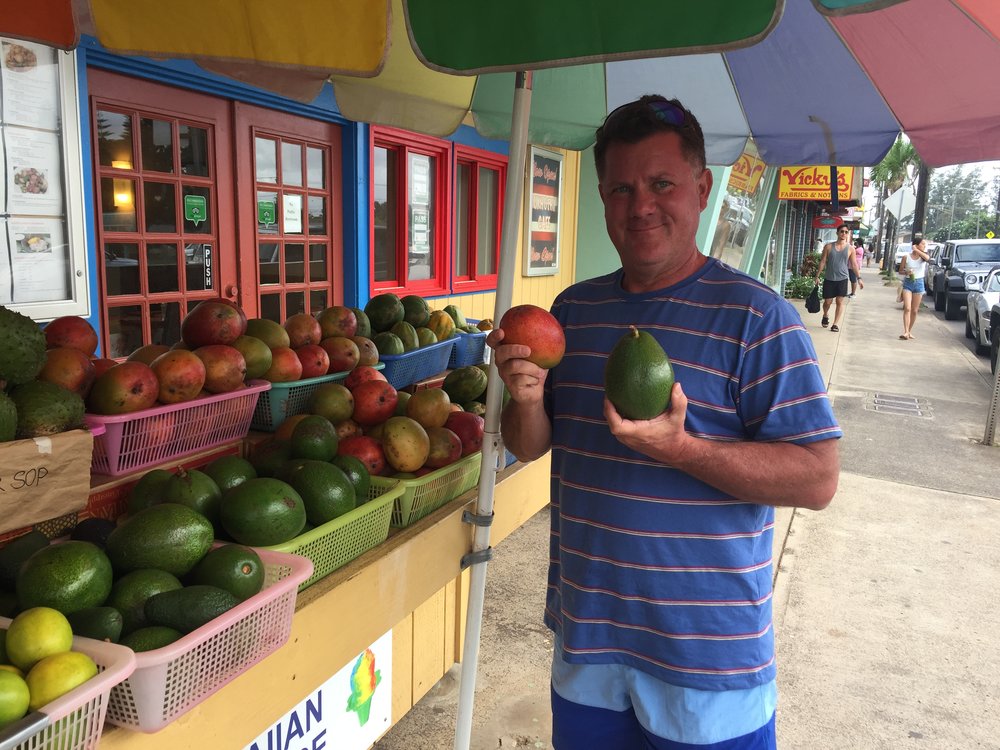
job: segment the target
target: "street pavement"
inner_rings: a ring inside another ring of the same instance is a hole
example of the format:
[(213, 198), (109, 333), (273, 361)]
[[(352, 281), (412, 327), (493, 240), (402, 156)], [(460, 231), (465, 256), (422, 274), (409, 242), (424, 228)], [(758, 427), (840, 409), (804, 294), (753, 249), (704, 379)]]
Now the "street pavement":
[[(874, 267), (861, 273), (867, 287), (849, 302), (839, 334), (820, 327), (820, 314), (807, 314), (800, 300), (795, 303), (814, 341), (834, 409), (843, 430), (840, 486), (830, 507), (820, 512), (779, 508), (776, 525), (774, 618), (779, 668), (778, 744), (784, 750), (1000, 749), (1000, 649), (996, 644), (1000, 611), (1000, 502), (997, 485), (1000, 449), (984, 437), (995, 385), (987, 359), (976, 355), (971, 341), (964, 337), (965, 320), (949, 321), (925, 303), (909, 341), (901, 341), (902, 313), (894, 285), (885, 283)], [(544, 510), (497, 546), (489, 571), (472, 740), (472, 749), (550, 748), (548, 666), (553, 640), (541, 622), (547, 553), (547, 514)], [(436, 750), (453, 746), (459, 667), (455, 668), (375, 746), (380, 750)]]

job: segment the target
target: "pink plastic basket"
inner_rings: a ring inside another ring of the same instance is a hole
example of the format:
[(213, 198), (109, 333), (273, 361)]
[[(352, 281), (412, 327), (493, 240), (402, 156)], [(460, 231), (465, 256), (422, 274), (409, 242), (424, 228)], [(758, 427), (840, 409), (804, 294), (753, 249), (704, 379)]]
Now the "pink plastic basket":
[(157, 731), (204, 700), (283, 645), (288, 640), (299, 585), (311, 576), (313, 569), (312, 561), (297, 555), (257, 549), (265, 567), (265, 585), (261, 592), (168, 646), (136, 655), (136, 667), (131, 676), (112, 690), (106, 719), (116, 725), (147, 732)]
[[(102, 733), (111, 689), (132, 673), (136, 665), (136, 656), (130, 649), (118, 645), (81, 637), (73, 637), (73, 650), (85, 653), (93, 659), (99, 670), (98, 675), (49, 704), (0, 730), (0, 748), (7, 750), (40, 750), (45, 747), (62, 750), (82, 750), (96, 747)], [(0, 617), (0, 629), (6, 630), (12, 620)]]
[(203, 450), (246, 437), (259, 396), (272, 386), (268, 381), (252, 380), (245, 388), (232, 392), (202, 397), (189, 402), (155, 407), (122, 415), (108, 416), (88, 413), (85, 418), (90, 427), (103, 426), (107, 432), (101, 437), (95, 436), (92, 472), (114, 476), (132, 472), (172, 460), (178, 457)]

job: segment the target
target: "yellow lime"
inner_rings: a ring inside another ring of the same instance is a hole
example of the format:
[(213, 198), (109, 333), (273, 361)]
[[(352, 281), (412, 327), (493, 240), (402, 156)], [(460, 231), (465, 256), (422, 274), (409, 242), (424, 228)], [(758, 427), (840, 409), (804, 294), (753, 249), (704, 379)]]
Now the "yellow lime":
[(29, 705), (29, 687), (21, 676), (5, 670), (0, 670), (0, 728), (5, 727), (9, 724), (21, 718), (27, 713)]
[(24, 678), (24, 672), (16, 666), (9, 664), (0, 664), (0, 671), (5, 671), (10, 672)]
[(98, 673), (97, 666), (89, 655), (79, 652), (68, 651), (45, 657), (28, 672), (26, 680), (30, 693), (29, 710), (37, 710), (86, 682)]
[(7, 655), (10, 663), (27, 672), (39, 661), (48, 656), (68, 651), (72, 645), (72, 629), (66, 617), (57, 610), (46, 607), (36, 607), (24, 611), (15, 617), (8, 629), (6, 640)]

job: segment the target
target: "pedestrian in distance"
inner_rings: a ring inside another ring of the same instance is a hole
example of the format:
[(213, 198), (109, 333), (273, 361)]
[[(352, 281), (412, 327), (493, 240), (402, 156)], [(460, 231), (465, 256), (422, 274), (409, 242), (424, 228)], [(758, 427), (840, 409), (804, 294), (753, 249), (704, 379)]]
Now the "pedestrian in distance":
[[(695, 236), (712, 187), (700, 124), (678, 101), (648, 95), (612, 111), (597, 132), (594, 154), (607, 231), (622, 261), (617, 271), (572, 285), (558, 294), (551, 310), (565, 331), (566, 349), (562, 362), (547, 371), (528, 361), (529, 346), (504, 343), (503, 329), (493, 330), (487, 340), (511, 398), (501, 415), (504, 445), (521, 460), (535, 460), (551, 449), (551, 537), (545, 624), (556, 633), (551, 682), (554, 748), (561, 750), (687, 749), (720, 743), (730, 750), (775, 748), (776, 667), (771, 606), (774, 505), (820, 510), (830, 503), (839, 479), (838, 429), (811, 341), (795, 308), (766, 285), (699, 251)], [(671, 358), (676, 379), (666, 411), (651, 419), (626, 420), (604, 395), (607, 356), (632, 325), (651, 335)]]
[(930, 257), (926, 250), (926, 241), (920, 233), (913, 234), (911, 252), (903, 256), (900, 262), (898, 272), (902, 282), (901, 292), (903, 305), (903, 333), (898, 337), (903, 340), (910, 340), (914, 338), (912, 333), (925, 291), (925, 274), (927, 263)]
[[(850, 288), (849, 298), (853, 298), (857, 291), (860, 280), (860, 270), (865, 251), (862, 240), (858, 239), (854, 241), (855, 263), (849, 268)], [(861, 284), (863, 289), (863, 281)]]
[(848, 286), (851, 269), (857, 274), (860, 287), (864, 289), (864, 284), (859, 277), (860, 269), (857, 265), (855, 250), (850, 241), (850, 230), (845, 224), (837, 228), (837, 241), (824, 245), (814, 282), (818, 283), (820, 275), (825, 271), (822, 293), (823, 301), (821, 325), (826, 328), (830, 323), (828, 315), (831, 305), (835, 303), (834, 321), (829, 330), (839, 332), (848, 293)]

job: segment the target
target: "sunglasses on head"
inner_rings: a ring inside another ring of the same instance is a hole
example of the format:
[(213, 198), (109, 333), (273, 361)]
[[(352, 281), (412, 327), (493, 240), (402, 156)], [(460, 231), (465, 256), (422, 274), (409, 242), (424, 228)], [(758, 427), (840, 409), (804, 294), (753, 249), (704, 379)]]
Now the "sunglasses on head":
[[(647, 108), (652, 111), (656, 118), (665, 123), (677, 127), (683, 127), (687, 121), (685, 110), (672, 102), (656, 100), (644, 103)], [(629, 102), (616, 108), (606, 117), (604, 125), (609, 125), (624, 109), (634, 107), (638, 102)]]

